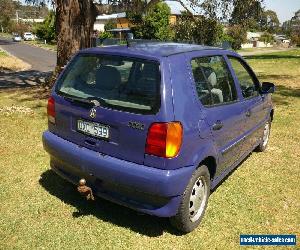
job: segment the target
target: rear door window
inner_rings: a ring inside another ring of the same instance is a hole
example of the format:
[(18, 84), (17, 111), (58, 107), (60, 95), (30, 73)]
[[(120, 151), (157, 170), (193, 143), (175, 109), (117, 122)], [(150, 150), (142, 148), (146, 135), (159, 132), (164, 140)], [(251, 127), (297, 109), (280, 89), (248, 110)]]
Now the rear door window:
[(58, 94), (63, 95), (70, 98), (75, 97), (85, 101), (97, 102), (103, 107), (132, 112), (134, 113), (153, 114), (157, 112), (160, 106), (160, 76), (159, 63), (155, 61), (151, 61), (135, 58), (130, 58), (118, 56), (100, 55), (81, 55), (76, 57), (72, 63), (68, 67), (62, 78), (58, 84), (56, 90)]
[(237, 100), (237, 92), (235, 86), (234, 81), (230, 73), (226, 63), (222, 56), (210, 56), (208, 57), (201, 57), (192, 59), (191, 64), (196, 88), (199, 99), (204, 106), (208, 106), (229, 103), (233, 102)]

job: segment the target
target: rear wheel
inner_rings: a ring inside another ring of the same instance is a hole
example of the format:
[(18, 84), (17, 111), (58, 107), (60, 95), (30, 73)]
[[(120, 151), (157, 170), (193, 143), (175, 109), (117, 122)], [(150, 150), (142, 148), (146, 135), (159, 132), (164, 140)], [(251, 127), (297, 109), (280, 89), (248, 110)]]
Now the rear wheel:
[(265, 151), (268, 145), (270, 135), (271, 125), (271, 119), (269, 119), (266, 123), (264, 127), (264, 129), (261, 142), (260, 143), (256, 149), (256, 151), (261, 152)]
[(191, 178), (189, 182), (183, 195), (181, 203), (179, 207), (178, 212), (175, 216), (170, 218), (170, 221), (173, 226), (179, 230), (186, 233), (193, 231), (200, 223), (204, 215), (207, 206), (208, 200), (210, 193), (210, 175), (208, 169), (205, 165), (201, 165), (194, 173)]

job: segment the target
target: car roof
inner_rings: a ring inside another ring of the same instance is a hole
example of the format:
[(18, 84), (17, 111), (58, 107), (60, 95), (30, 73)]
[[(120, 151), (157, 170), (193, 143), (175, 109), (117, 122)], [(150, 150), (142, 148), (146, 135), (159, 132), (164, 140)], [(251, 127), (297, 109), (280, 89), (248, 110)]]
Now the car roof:
[(165, 57), (173, 55), (178, 54), (195, 51), (201, 51), (214, 50), (219, 51), (224, 49), (220, 48), (214, 47), (192, 44), (179, 43), (169, 42), (147, 42), (145, 43), (133, 43), (128, 46), (124, 45), (120, 46), (111, 46), (97, 47), (84, 50), (81, 52), (88, 53), (97, 53), (105, 52), (117, 54), (123, 54), (140, 55), (156, 57)]

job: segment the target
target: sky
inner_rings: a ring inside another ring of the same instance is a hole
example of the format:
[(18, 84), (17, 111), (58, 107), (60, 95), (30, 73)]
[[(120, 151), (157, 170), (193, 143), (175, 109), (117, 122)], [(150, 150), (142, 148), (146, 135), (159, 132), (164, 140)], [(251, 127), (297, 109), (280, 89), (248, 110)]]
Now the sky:
[(266, 9), (269, 9), (275, 11), (277, 14), (280, 22), (282, 23), (285, 21), (289, 20), (293, 17), (295, 12), (300, 9), (300, 0), (265, 0), (265, 5)]

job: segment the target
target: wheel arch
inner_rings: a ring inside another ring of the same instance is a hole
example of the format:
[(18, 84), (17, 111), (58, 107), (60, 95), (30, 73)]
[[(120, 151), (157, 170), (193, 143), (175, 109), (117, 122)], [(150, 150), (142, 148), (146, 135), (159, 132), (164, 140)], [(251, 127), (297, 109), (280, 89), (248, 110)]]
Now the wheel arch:
[(208, 166), (206, 167), (208, 168), (210, 175), (210, 179), (213, 180), (215, 176), (217, 168), (217, 164), (216, 160), (214, 156), (208, 156), (202, 160), (199, 164), (197, 168), (198, 168), (202, 165)]

